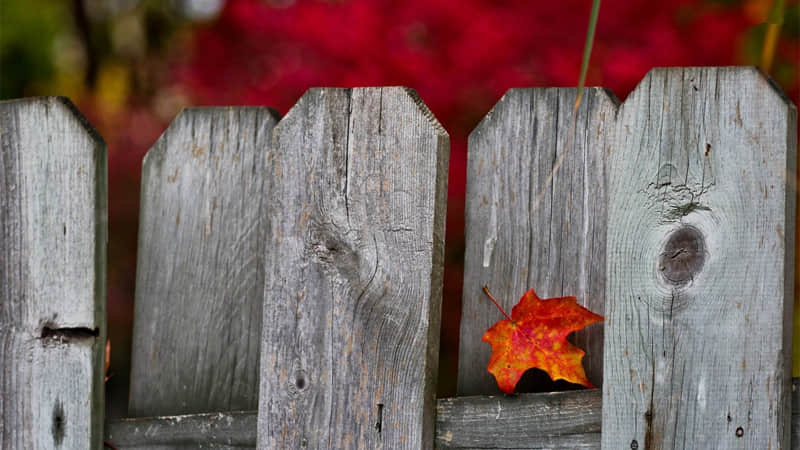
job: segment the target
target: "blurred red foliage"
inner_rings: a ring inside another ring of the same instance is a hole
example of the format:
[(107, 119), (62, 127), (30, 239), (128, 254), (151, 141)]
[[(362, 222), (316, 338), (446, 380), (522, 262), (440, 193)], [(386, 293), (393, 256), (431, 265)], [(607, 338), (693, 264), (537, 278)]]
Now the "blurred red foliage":
[[(307, 87), (319, 85), (351, 86), (401, 84), (415, 88), (454, 136), (463, 138), (492, 104), (510, 87), (531, 86), (572, 85), (576, 83), (590, 4), (589, 0), (552, 2), (477, 0), (376, 1), (372, 0), (330, 1), (300, 1), (282, 9), (262, 0), (231, 0), (218, 21), (196, 32), (187, 62), (177, 69), (178, 80), (188, 86), (201, 103), (270, 104), (285, 112)], [(648, 70), (655, 66), (684, 65), (729, 65), (743, 62), (741, 45), (749, 28), (757, 24), (740, 6), (726, 7), (721, 4), (684, 0), (665, 2), (607, 0), (602, 6), (588, 84), (602, 84), (621, 95), (628, 93)]]
[[(587, 0), (538, 1), (518, 0), (327, 0), (229, 0), (218, 18), (194, 29), (183, 51), (170, 62), (168, 83), (187, 93), (192, 103), (210, 105), (269, 105), (285, 113), (310, 86), (405, 85), (415, 89), (450, 133), (452, 145), (448, 207), (446, 272), (442, 344), (444, 374), (453, 375), (460, 313), (466, 150), (467, 135), (508, 88), (534, 86), (569, 86), (576, 85), (591, 2)], [(721, 1), (678, 0), (665, 2), (645, 0), (605, 0), (602, 5), (587, 84), (606, 86), (623, 99), (643, 76), (654, 66), (729, 65), (752, 62), (744, 47), (754, 27), (764, 21), (769, 2), (754, 0), (744, 4)], [(143, 155), (166, 124), (134, 107), (119, 123), (121, 128), (104, 134), (109, 139), (111, 180), (110, 193), (112, 241), (116, 234), (119, 262), (109, 285), (121, 289), (110, 300), (130, 305), (129, 295), (121, 291), (132, 285), (132, 268), (121, 269), (129, 264), (135, 240), (136, 198), (122, 204), (126, 191), (133, 188), (138, 192), (138, 170)], [(789, 61), (790, 74), (781, 87), (798, 103), (797, 61), (798, 38), (783, 39), (777, 60)], [(443, 378), (440, 393), (452, 393), (452, 380)]]

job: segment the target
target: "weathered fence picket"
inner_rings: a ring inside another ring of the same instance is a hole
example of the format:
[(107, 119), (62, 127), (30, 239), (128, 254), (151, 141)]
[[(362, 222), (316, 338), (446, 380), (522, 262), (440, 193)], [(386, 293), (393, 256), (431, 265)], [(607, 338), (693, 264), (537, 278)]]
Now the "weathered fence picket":
[[(601, 448), (800, 448), (800, 394), (790, 387), (795, 194), (796, 110), (756, 68), (680, 68), (653, 70), (621, 106), (603, 89), (589, 89), (573, 123), (574, 89), (514, 89), (505, 96), (470, 135), (466, 219), (467, 242), (458, 390), (461, 397), (435, 400), (449, 137), (414, 92), (401, 88), (312, 89), (280, 120), (267, 108), (198, 108), (182, 113), (149, 152), (144, 164), (130, 418), (109, 422), (105, 435), (118, 448)], [(104, 339), (106, 173), (104, 145), (66, 100), (33, 99), (0, 104), (0, 448), (99, 448), (102, 413), (102, 346)], [(602, 389), (499, 397), (487, 365), (490, 347), (479, 338), (499, 317), (480, 289), (485, 283), (509, 309), (526, 289), (534, 288), (544, 297), (572, 295), (607, 319), (574, 338), (587, 351), (587, 374)]]
[(194, 108), (181, 113), (146, 155), (143, 165), (137, 276), (134, 322), (129, 413), (133, 417), (257, 409), (264, 262), (262, 248), (265, 218), (259, 209), (260, 198), (270, 198), (265, 188), (267, 157), (277, 113), (266, 108)]
[[(542, 298), (575, 295), (581, 304), (598, 313), (603, 314), (605, 295), (605, 237), (606, 231), (605, 160), (613, 135), (616, 99), (604, 89), (586, 89), (581, 110), (572, 124), (577, 89), (564, 88), (510, 89), (470, 135), (469, 140), (465, 233), (466, 245), (461, 329), (459, 347), (458, 395), (499, 394), (495, 379), (486, 369), (491, 353), (490, 346), (480, 340), (484, 332), (502, 317), (481, 289), (486, 284), (508, 313), (525, 291), (533, 287)], [(576, 344), (587, 351), (584, 363), (589, 379), (599, 387), (602, 382), (603, 325), (595, 324), (576, 334)]]
[(428, 448), (433, 446), (435, 385), (437, 375), (445, 209), (450, 138), (414, 92), (401, 88), (359, 88), (355, 89), (313, 89), (307, 92), (275, 128), (268, 199), (263, 209), (268, 219), (265, 260), (273, 262), (266, 267), (258, 432), (258, 448)]
[(795, 191), (790, 189), (796, 168), (796, 110), (762, 73), (753, 68), (676, 68), (652, 70), (620, 107), (613, 147), (609, 191), (603, 419), (603, 448), (788, 448), (790, 431), (792, 304), (794, 243)]
[(68, 100), (61, 98), (35, 98), (23, 100), (0, 102), (0, 446), (5, 449), (62, 448), (100, 448), (102, 444), (103, 404), (103, 353), (105, 339), (106, 247), (106, 145)]

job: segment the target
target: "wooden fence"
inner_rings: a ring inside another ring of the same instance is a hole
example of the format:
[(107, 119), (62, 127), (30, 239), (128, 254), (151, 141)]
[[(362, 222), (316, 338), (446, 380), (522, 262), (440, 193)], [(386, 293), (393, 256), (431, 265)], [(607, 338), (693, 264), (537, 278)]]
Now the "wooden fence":
[[(311, 89), (282, 119), (268, 108), (190, 108), (179, 115), (144, 158), (129, 418), (103, 424), (103, 355), (105, 331), (106, 157), (104, 143), (66, 99), (42, 98), (0, 102), (0, 444), (4, 448), (101, 448), (104, 438), (118, 448), (736, 448), (800, 448), (800, 423), (792, 412), (791, 341), (795, 202), (796, 110), (775, 86), (755, 68), (677, 68), (652, 70), (623, 104), (603, 89), (589, 89), (574, 119), (575, 88), (513, 89), (506, 94), (469, 137), (465, 268), (457, 398), (436, 399), (449, 140), (445, 131), (414, 92), (403, 88)], [(488, 283), (507, 309), (531, 286), (544, 297), (572, 295), (607, 319), (573, 337), (589, 353), (584, 361), (589, 378), (603, 389), (503, 396), (486, 370), (490, 349), (479, 337), (499, 317), (479, 288)]]

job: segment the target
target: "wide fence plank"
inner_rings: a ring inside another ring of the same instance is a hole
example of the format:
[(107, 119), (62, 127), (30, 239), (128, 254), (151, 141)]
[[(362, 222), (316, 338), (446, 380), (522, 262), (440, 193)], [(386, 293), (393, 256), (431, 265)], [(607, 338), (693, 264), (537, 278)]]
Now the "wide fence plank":
[[(499, 392), (494, 378), (487, 370), (492, 347), (480, 340), (485, 331), (503, 317), (481, 290), (486, 284), (508, 313), (525, 291), (533, 287), (541, 297), (577, 296), (579, 303), (602, 315), (605, 299), (606, 199), (605, 160), (613, 134), (617, 100), (611, 94), (600, 88), (587, 89), (576, 118), (572, 113), (577, 90), (565, 88), (511, 89), (470, 135), (466, 200), (466, 250), (459, 354), (458, 395), (490, 394)], [(589, 379), (598, 387), (602, 381), (603, 324), (595, 324), (574, 335), (574, 342), (588, 353), (583, 360)]]
[(25, 449), (32, 448), (101, 448), (102, 442), (103, 404), (103, 354), (105, 335), (106, 230), (107, 226), (106, 182), (107, 172), (105, 144), (68, 100), (61, 98), (35, 98), (0, 103), (0, 445), (4, 448)]
[(606, 323), (603, 398), (603, 448), (789, 448), (790, 378), (795, 192), (789, 187), (795, 172), (796, 110), (764, 76), (754, 68), (677, 68), (652, 70), (620, 108), (610, 168)]
[(266, 270), (258, 433), (258, 448), (429, 448), (433, 444), (435, 396), (435, 381), (437, 375), (445, 208), (449, 146), (448, 135), (413, 91), (401, 88), (362, 88), (354, 89), (315, 89), (308, 91), (275, 128), (270, 196), (265, 205), (269, 221), (265, 260), (274, 262)]
[(277, 114), (270, 109), (257, 107), (188, 109), (179, 115), (147, 154), (143, 164), (142, 187), (129, 412), (131, 416), (167, 415), (257, 408), (259, 347), (263, 296), (263, 248), (265, 217), (260, 211), (261, 197), (270, 199), (265, 187), (268, 151)]

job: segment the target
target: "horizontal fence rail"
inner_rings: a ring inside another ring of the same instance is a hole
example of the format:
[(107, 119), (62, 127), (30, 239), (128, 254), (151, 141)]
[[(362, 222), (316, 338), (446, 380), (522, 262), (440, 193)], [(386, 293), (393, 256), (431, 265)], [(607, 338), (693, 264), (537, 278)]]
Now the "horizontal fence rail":
[[(600, 389), (539, 394), (521, 394), (513, 396), (471, 396), (437, 399), (435, 445), (439, 448), (481, 448), (512, 449), (529, 448), (572, 449), (581, 448), (600, 449), (601, 413), (602, 396)], [(256, 448), (256, 411), (247, 411), (167, 417), (125, 419), (109, 422), (105, 438), (120, 449), (156, 444), (168, 446), (197, 446), (206, 445), (218, 447)], [(792, 388), (792, 449), (800, 450), (800, 378), (794, 378)]]
[(213, 448), (217, 449), (232, 448), (256, 448), (257, 410), (167, 416), (151, 418), (130, 418), (109, 422), (106, 428), (106, 441), (118, 449), (132, 448)]

